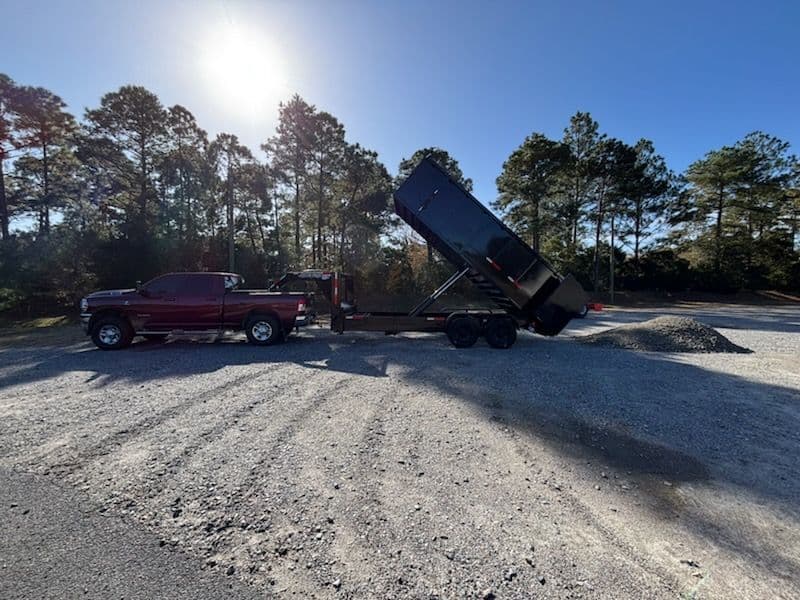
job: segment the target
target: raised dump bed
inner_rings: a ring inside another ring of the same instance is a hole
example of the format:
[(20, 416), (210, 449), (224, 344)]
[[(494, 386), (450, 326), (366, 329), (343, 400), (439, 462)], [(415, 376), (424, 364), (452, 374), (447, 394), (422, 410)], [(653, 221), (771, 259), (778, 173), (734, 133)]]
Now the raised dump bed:
[(424, 158), (394, 193), (396, 213), (466, 276), (522, 326), (532, 326), (537, 333), (553, 336), (559, 333), (571, 319), (583, 310), (586, 300), (583, 289), (572, 276), (561, 277), (553, 267), (448, 174), (443, 168), (430, 158)]

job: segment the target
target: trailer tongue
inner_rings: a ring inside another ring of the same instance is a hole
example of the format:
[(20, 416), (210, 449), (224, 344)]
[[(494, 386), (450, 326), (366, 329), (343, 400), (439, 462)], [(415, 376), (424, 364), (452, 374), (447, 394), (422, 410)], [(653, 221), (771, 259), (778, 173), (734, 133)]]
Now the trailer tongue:
[[(482, 334), (492, 347), (507, 348), (514, 344), (518, 327), (529, 328), (542, 335), (553, 336), (558, 334), (572, 318), (580, 314), (586, 302), (585, 292), (572, 276), (561, 277), (544, 259), (515, 234), (430, 158), (424, 158), (394, 193), (395, 212), (456, 268), (452, 276), (408, 313), (359, 312), (356, 305), (351, 277), (338, 273), (325, 272), (323, 290), (331, 303), (331, 328), (340, 333), (349, 330), (383, 331), (390, 334), (405, 331), (445, 331), (453, 344), (459, 347), (472, 346)], [(496, 304), (497, 309), (458, 309), (441, 312), (428, 312), (428, 308), (455, 283), (465, 276)]]

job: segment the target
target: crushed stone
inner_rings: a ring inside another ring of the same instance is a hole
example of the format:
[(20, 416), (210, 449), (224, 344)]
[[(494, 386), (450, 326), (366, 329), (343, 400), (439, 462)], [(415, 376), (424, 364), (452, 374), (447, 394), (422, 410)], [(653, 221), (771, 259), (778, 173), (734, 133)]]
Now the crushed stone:
[(748, 353), (752, 351), (735, 344), (714, 329), (692, 318), (673, 316), (663, 316), (638, 323), (628, 324), (597, 333), (576, 338), (582, 343), (641, 351), (687, 353)]

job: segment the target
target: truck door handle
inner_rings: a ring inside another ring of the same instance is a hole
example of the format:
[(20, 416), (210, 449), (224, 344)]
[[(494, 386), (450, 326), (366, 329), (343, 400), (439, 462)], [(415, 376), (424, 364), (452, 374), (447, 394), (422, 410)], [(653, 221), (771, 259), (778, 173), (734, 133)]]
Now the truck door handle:
[(169, 302), (175, 302), (176, 300), (176, 298), (174, 297), (168, 297), (163, 299), (166, 301)]

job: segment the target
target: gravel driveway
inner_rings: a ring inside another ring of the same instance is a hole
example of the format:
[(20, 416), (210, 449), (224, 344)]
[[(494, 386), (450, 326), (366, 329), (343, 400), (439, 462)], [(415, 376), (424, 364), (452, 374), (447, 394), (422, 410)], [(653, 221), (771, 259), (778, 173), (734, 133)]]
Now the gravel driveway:
[[(443, 335), (338, 335), (313, 327), (279, 347), (252, 347), (236, 336), (217, 343), (194, 340), (140, 342), (124, 352), (98, 352), (78, 332), (0, 340), (0, 474), (20, 490), (12, 508), (8, 494), (0, 494), (0, 516), (16, 524), (0, 530), (0, 598), (29, 598), (32, 588), (45, 597), (109, 597), (93, 565), (85, 565), (86, 577), (52, 578), (65, 565), (46, 543), (23, 561), (18, 554), (26, 515), (54, 522), (110, 518), (120, 539), (159, 549), (164, 561), (179, 560), (181, 577), (194, 568), (209, 597), (225, 597), (224, 589), (285, 598), (798, 598), (800, 583), (800, 308), (721, 307), (682, 311), (609, 311), (574, 323), (566, 334), (552, 340), (523, 333), (512, 350), (453, 349)], [(664, 354), (586, 346), (570, 337), (669, 313), (688, 315), (714, 327), (753, 354)], [(86, 508), (72, 513), (31, 498), (24, 478), (54, 487)], [(133, 586), (125, 597), (153, 597)], [(76, 536), (76, 549), (96, 538)], [(163, 597), (182, 597), (166, 589)]]

